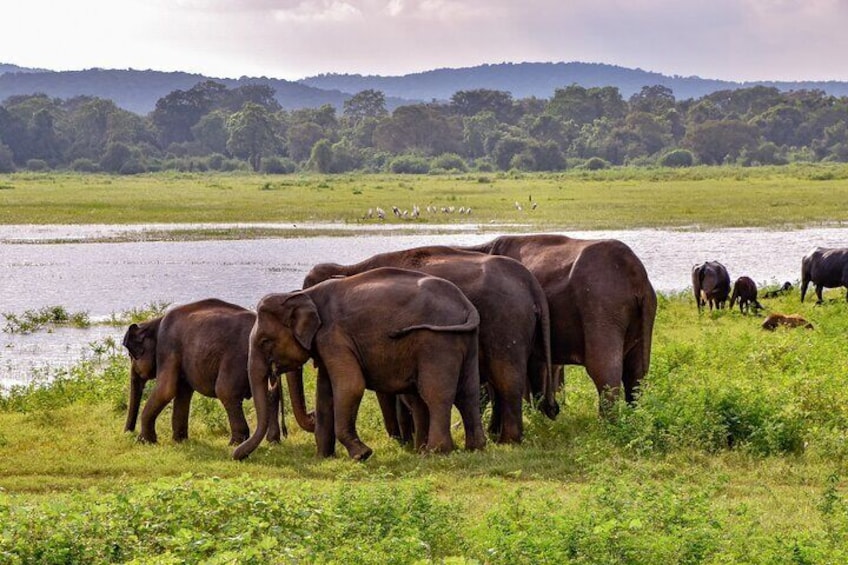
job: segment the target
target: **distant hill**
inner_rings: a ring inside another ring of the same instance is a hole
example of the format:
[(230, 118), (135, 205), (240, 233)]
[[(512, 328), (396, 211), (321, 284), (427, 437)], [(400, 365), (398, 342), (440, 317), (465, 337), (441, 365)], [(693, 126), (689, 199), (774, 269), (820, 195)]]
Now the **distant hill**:
[[(340, 108), (350, 96), (336, 90), (325, 90), (295, 82), (278, 79), (260, 78), (221, 79), (180, 72), (93, 69), (80, 71), (28, 71), (20, 70), (0, 74), (0, 102), (10, 96), (43, 93), (49, 96), (65, 99), (80, 95), (89, 95), (112, 100), (120, 107), (138, 114), (145, 115), (153, 110), (158, 99), (176, 90), (187, 90), (201, 81), (212, 80), (232, 88), (247, 84), (268, 84), (275, 90), (277, 99), (283, 108), (289, 110), (330, 104)], [(0, 68), (13, 67), (15, 65), (4, 65)]]
[(296, 81), (259, 77), (242, 77), (238, 79), (223, 79), (181, 72), (93, 69), (78, 71), (47, 71), (40, 69), (28, 69), (9, 64), (0, 64), (0, 103), (10, 96), (40, 93), (64, 99), (80, 95), (89, 95), (113, 100), (118, 106), (144, 116), (153, 110), (158, 99), (176, 90), (187, 90), (199, 82), (213, 80), (232, 88), (246, 84), (267, 84), (275, 90), (277, 99), (284, 109), (313, 108), (329, 103), (341, 111), (344, 102), (352, 95), (366, 89), (381, 90), (386, 96), (386, 105), (391, 110), (402, 104), (434, 100), (447, 101), (456, 91), (483, 88), (508, 91), (516, 98), (531, 97), (550, 98), (556, 89), (575, 83), (585, 87), (616, 86), (626, 99), (645, 86), (662, 85), (671, 89), (677, 99), (698, 98), (718, 90), (743, 88), (757, 85), (774, 86), (781, 90), (819, 89), (836, 96), (848, 96), (848, 82), (778, 82), (774, 81), (738, 82), (665, 75), (658, 73), (604, 64), (571, 62), (567, 63), (506, 63), (454, 69), (447, 68), (400, 76), (371, 76), (340, 74), (324, 74)]
[(562, 62), (558, 63), (505, 63), (453, 69), (447, 68), (400, 76), (369, 76), (345, 74), (324, 74), (299, 80), (302, 84), (323, 89), (334, 89), (352, 94), (367, 89), (382, 90), (387, 96), (423, 100), (448, 100), (456, 91), (481, 88), (508, 91), (516, 98), (535, 97), (550, 98), (556, 89), (576, 83), (585, 87), (617, 86), (625, 99), (641, 90), (642, 86), (662, 85), (671, 89), (677, 99), (698, 98), (718, 90), (735, 89), (759, 85), (772, 86), (782, 90), (819, 89), (836, 96), (848, 96), (848, 82), (826, 81), (783, 82), (769, 81), (737, 82), (677, 76), (669, 76), (658, 73), (599, 63)]

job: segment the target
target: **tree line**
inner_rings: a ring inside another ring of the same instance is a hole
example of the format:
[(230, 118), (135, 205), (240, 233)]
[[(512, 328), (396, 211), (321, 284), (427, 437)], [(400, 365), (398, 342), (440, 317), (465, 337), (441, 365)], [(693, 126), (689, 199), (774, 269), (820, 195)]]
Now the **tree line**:
[(448, 101), (408, 104), (387, 112), (384, 92), (366, 89), (345, 100), (341, 113), (332, 105), (288, 111), (282, 109), (271, 86), (254, 84), (230, 88), (214, 81), (203, 81), (187, 90), (176, 90), (159, 99), (154, 110), (145, 117), (122, 109), (110, 100), (85, 95), (64, 100), (40, 94), (12, 96), (0, 104), (0, 172), (52, 169), (133, 174), (163, 170), (249, 170), (280, 174), (310, 169), (322, 173), (367, 172), (425, 173), (441, 171), (494, 170), (558, 171), (574, 167), (596, 169), (614, 165), (677, 166), (732, 164), (750, 166), (822, 161), (848, 161), (848, 98), (831, 96), (820, 90), (783, 91), (765, 86), (717, 91), (697, 99), (677, 100), (669, 87), (648, 85), (626, 100), (616, 87), (583, 87), (576, 84), (557, 89), (551, 98), (515, 98), (508, 92), (487, 89), (459, 90)]

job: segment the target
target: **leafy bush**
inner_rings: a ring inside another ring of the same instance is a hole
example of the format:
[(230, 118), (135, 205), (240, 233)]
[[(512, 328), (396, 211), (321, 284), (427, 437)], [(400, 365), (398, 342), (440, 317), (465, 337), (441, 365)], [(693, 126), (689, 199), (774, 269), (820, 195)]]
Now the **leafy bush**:
[(690, 167), (694, 165), (695, 159), (694, 154), (690, 151), (686, 149), (675, 149), (663, 155), (659, 160), (659, 164), (664, 167)]
[(430, 163), (431, 168), (441, 169), (445, 171), (451, 171), (466, 172), (468, 169), (466, 162), (462, 157), (454, 153), (445, 153), (433, 158)]
[(36, 563), (101, 563), (146, 560), (155, 555), (157, 562), (269, 563), (273, 562), (401, 564), (442, 559), (460, 552), (460, 514), (454, 505), (439, 501), (427, 486), (385, 486), (368, 484), (363, 487), (339, 486), (331, 493), (318, 492), (308, 483), (288, 483), (282, 486), (279, 481), (259, 481), (244, 477), (232, 480), (200, 479), (187, 474), (177, 479), (162, 479), (153, 483), (121, 489), (116, 493), (93, 498), (91, 492), (58, 499), (33, 507), (19, 507), (0, 497), (0, 515), (5, 526), (0, 542), (0, 554), (13, 562)]
[(278, 157), (268, 157), (263, 160), (261, 168), (263, 173), (270, 174), (290, 174), (296, 171), (296, 164), (291, 160)]
[(91, 173), (99, 171), (99, 166), (95, 162), (90, 159), (86, 158), (79, 158), (72, 162), (70, 167), (73, 171)]
[(390, 162), (389, 168), (391, 172), (398, 174), (427, 174), (430, 169), (430, 164), (426, 158), (414, 155), (401, 155)]
[(70, 313), (62, 306), (51, 306), (33, 310), (26, 310), (23, 314), (19, 315), (12, 313), (3, 313), (6, 323), (3, 332), (25, 334), (51, 327), (60, 326), (68, 326), (82, 328), (90, 326), (90, 322), (87, 312)]
[(584, 168), (591, 171), (601, 170), (605, 169), (609, 167), (609, 163), (603, 159), (599, 157), (593, 157), (588, 159), (584, 165)]
[(45, 160), (41, 159), (30, 159), (26, 161), (26, 166), (27, 170), (35, 172), (41, 171), (45, 171), (49, 169), (49, 165)]

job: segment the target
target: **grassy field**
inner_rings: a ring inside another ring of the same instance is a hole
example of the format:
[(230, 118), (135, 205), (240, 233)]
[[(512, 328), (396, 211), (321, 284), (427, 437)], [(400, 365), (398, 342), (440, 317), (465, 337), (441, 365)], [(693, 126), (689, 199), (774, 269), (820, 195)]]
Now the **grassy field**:
[(290, 434), (279, 446), (264, 444), (246, 462), (231, 461), (225, 412), (216, 401), (194, 398), (189, 442), (175, 445), (169, 438), (170, 412), (159, 417), (160, 445), (142, 445), (122, 430), (125, 413), (128, 363), (121, 351), (75, 368), (49, 385), (9, 391), (0, 398), (0, 563), (265, 563), (274, 562), (399, 563), (844, 563), (848, 557), (848, 399), (845, 348), (848, 307), (835, 290), (825, 305), (800, 304), (797, 294), (768, 301), (769, 310), (802, 313), (816, 329), (763, 332), (760, 318), (727, 311), (699, 314), (688, 295), (660, 296), (653, 362), (637, 407), (620, 406), (613, 421), (598, 420), (594, 388), (581, 368), (569, 368), (560, 417), (553, 423), (535, 412), (525, 411), (526, 441), (520, 446), (488, 446), (483, 452), (428, 456), (408, 452), (385, 437), (373, 395), (367, 394), (359, 420), (360, 435), (376, 450), (371, 460), (359, 465), (340, 455), (330, 460), (317, 460), (313, 438), (288, 419)]
[[(0, 563), (552, 563), (643, 564), (746, 563), (848, 563), (848, 359), (845, 348), (848, 314), (843, 292), (833, 290), (822, 307), (800, 303), (798, 293), (765, 302), (770, 311), (803, 314), (816, 329), (764, 332), (757, 317), (726, 311), (699, 315), (689, 294), (660, 296), (651, 369), (636, 407), (619, 406), (612, 421), (598, 420), (596, 391), (582, 368), (570, 367), (560, 401), (564, 409), (555, 423), (530, 410), (525, 412), (526, 441), (520, 446), (488, 445), (484, 452), (426, 456), (407, 451), (385, 437), (374, 397), (367, 393), (359, 420), (360, 435), (376, 452), (368, 462), (356, 465), (341, 454), (332, 460), (316, 459), (314, 439), (288, 418), (290, 435), (279, 445), (263, 445), (244, 463), (231, 460), (226, 415), (216, 400), (194, 398), (189, 442), (170, 441), (170, 409), (159, 417), (160, 445), (144, 445), (122, 431), (127, 401), (128, 360), (119, 345), (99, 344), (100, 356), (44, 383), (0, 393)], [(776, 168), (576, 171), (553, 175), (476, 173), (458, 176), (290, 176), (170, 174), (131, 176), (20, 173), (0, 176), (0, 224), (52, 223), (301, 222), (378, 223), (362, 218), (369, 208), (384, 207), (388, 224), (509, 223), (528, 230), (656, 227), (805, 226), (848, 221), (848, 167), (840, 164)], [(391, 206), (412, 210), (413, 206), (472, 207), (472, 215), (423, 213), (416, 221), (392, 217)], [(202, 237), (245, 237), (276, 232), (212, 229)]]
[[(374, 224), (379, 220), (365, 218), (369, 209), (383, 208), (388, 214), (384, 223), (500, 223), (523, 224), (534, 228), (593, 229), (694, 226), (707, 228), (737, 226), (784, 227), (848, 221), (848, 166), (837, 164), (762, 168), (700, 167), (689, 169), (622, 169), (602, 171), (570, 171), (559, 174), (470, 173), (457, 176), (373, 175), (320, 175), (186, 174), (167, 173), (133, 176), (120, 176), (52, 173), (22, 173), (0, 176), (0, 224), (103, 224), (209, 222), (335, 222), (351, 224)], [(392, 214), (392, 205), (411, 212), (415, 204), (423, 210), (418, 219), (399, 219)], [(454, 213), (428, 213), (425, 207), (454, 208)], [(471, 215), (459, 215), (457, 210), (470, 207)], [(221, 237), (221, 232), (212, 232), (208, 237)]]

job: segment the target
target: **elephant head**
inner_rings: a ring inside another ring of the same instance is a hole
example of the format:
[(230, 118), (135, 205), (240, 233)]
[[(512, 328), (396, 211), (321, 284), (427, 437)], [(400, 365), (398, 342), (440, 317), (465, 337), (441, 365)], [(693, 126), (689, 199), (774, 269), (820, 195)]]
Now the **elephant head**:
[(141, 324), (131, 324), (125, 334), (122, 343), (128, 351), (131, 358), (130, 377), (130, 393), (128, 405), (128, 413), (124, 431), (134, 431), (138, 415), (143, 390), (147, 381), (156, 378), (156, 355), (158, 331), (161, 317)]
[[(269, 370), (273, 364), (277, 372), (298, 372), (311, 356), (315, 336), (322, 323), (315, 303), (305, 294), (296, 292), (285, 294), (274, 294), (264, 297), (257, 306), (257, 318), (250, 335), (248, 362), (249, 381), (256, 409), (257, 427), (253, 435), (234, 450), (233, 457), (238, 460), (247, 457), (259, 444), (267, 431), (268, 419), (267, 391)], [(295, 407), (295, 414), (299, 422), (303, 416)], [(300, 394), (300, 405), (304, 406), (302, 384)], [(293, 398), (293, 406), (298, 403)]]

